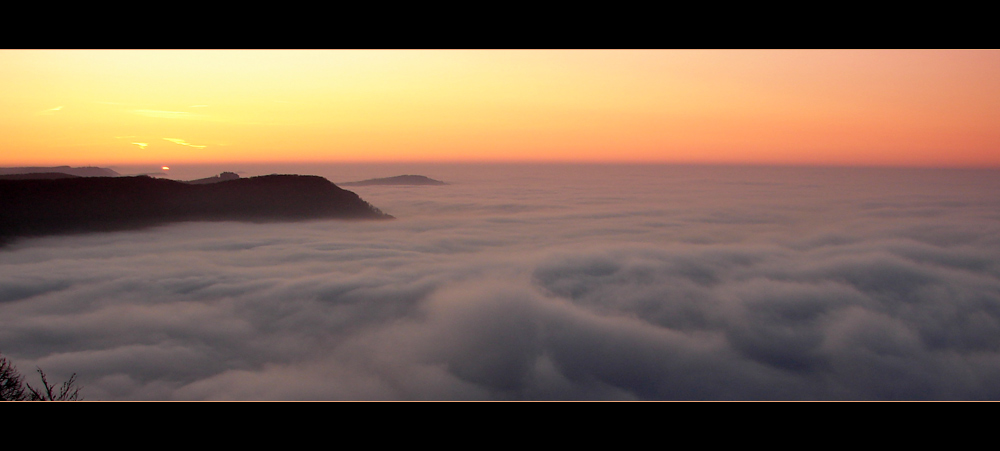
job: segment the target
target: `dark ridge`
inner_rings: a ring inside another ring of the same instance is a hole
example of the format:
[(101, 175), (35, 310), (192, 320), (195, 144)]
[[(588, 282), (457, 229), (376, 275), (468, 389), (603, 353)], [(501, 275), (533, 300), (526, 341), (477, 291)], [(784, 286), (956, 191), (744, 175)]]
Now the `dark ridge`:
[(42, 180), (55, 179), (74, 178), (78, 178), (79, 176), (64, 173), (53, 172), (49, 173), (34, 173), (12, 174), (6, 174), (0, 175), (0, 180)]
[(44, 180), (0, 180), (0, 245), (17, 237), (83, 232), (124, 230), (182, 221), (242, 221), (265, 222), (330, 218), (353, 219), (392, 219), (353, 192), (342, 189), (322, 177), (294, 175), (271, 175), (195, 185), (171, 180), (146, 177), (113, 177), (71, 178)]
[(231, 172), (224, 172), (216, 176), (184, 182), (190, 184), (204, 184), (217, 183), (223, 181), (239, 179), (240, 178), (238, 174)]
[(107, 168), (93, 167), (82, 167), (58, 166), (56, 167), (16, 167), (0, 168), (0, 175), (21, 174), (48, 173), (59, 173), (72, 175), (82, 177), (116, 177), (121, 175), (115, 171)]
[(447, 185), (447, 183), (429, 178), (421, 175), (401, 175), (393, 177), (369, 179), (370, 180), (341, 183), (342, 186), (359, 186), (382, 185)]

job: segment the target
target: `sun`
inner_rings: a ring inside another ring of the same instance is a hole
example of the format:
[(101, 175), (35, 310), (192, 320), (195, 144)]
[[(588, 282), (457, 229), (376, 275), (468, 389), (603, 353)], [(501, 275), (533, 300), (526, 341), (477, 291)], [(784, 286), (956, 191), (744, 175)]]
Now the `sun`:
[(171, 169), (167, 166), (162, 166), (161, 170), (162, 169), (163, 170), (167, 170)]

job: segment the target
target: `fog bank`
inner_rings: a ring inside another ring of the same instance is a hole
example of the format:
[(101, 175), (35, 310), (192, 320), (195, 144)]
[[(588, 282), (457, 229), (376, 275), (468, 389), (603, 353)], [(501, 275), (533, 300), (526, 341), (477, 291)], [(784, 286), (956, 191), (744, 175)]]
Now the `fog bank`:
[(337, 181), (418, 173), (451, 184), (446, 186), (369, 186), (350, 189), (397, 220), (372, 222), (322, 221), (262, 224), (229, 222), (176, 224), (144, 230), (21, 240), (0, 251), (0, 350), (25, 373), (39, 365), (55, 380), (77, 372), (86, 399), (94, 400), (585, 399), (643, 400), (790, 399), (1000, 399), (1000, 290), (1000, 177), (993, 171), (664, 166), (423, 166), (330, 166), (299, 169)]

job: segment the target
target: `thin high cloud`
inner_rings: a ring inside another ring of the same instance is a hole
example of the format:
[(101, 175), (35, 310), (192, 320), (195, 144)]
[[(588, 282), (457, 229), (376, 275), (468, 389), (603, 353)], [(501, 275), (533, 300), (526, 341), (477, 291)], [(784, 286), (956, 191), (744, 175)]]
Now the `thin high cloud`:
[(38, 113), (40, 115), (53, 115), (61, 111), (64, 107), (65, 106), (59, 106), (44, 110)]
[(192, 147), (197, 148), (203, 148), (208, 147), (205, 145), (200, 145), (192, 144), (187, 142), (183, 139), (175, 138), (162, 138), (162, 139), (179, 145)]
[(1000, 225), (989, 179), (965, 183), (962, 175), (944, 181), (854, 177), (854, 182), (885, 188), (853, 195), (829, 179), (813, 190), (768, 174), (775, 186), (725, 185), (678, 173), (645, 177), (609, 173), (601, 180), (544, 174), (501, 183), (459, 172), (434, 177), (460, 183), (447, 187), (371, 187), (357, 193), (399, 219), (380, 223), (325, 221), (262, 224), (188, 223), (137, 231), (24, 240), (0, 252), (0, 349), (23, 367), (41, 366), (53, 377), (79, 373), (88, 399), (995, 399), (1000, 369)]

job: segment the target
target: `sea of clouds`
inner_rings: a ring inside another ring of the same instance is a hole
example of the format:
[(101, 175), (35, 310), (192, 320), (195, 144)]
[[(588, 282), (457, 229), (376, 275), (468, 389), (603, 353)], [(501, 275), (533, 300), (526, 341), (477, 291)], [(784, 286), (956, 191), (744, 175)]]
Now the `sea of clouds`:
[(297, 168), (275, 171), (318, 174), (337, 182), (416, 173), (452, 183), (446, 186), (374, 186), (353, 188), (362, 198), (398, 219), (391, 221), (314, 221), (295, 223), (183, 223), (142, 230), (26, 239), (0, 249), (0, 349), (33, 383), (35, 366), (44, 369), (52, 381), (76, 373), (87, 400), (853, 400), (1000, 399), (1000, 172), (983, 170), (551, 165), (345, 166)]

